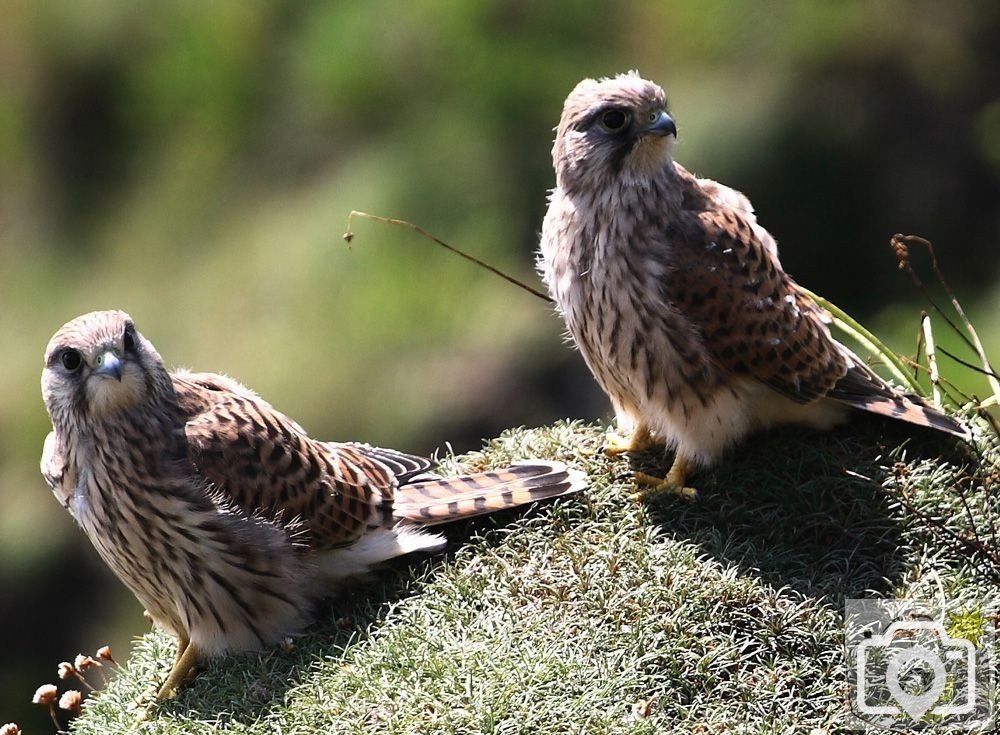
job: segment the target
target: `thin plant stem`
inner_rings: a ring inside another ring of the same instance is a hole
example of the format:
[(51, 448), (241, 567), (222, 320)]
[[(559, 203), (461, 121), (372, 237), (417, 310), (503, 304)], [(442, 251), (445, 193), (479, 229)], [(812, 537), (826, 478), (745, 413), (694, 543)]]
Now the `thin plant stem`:
[[(891, 246), (899, 262), (899, 268), (906, 270), (932, 306), (978, 355), (993, 393), (997, 400), (1000, 401), (1000, 382), (991, 365), (977, 331), (967, 316), (963, 308), (940, 270), (933, 245), (929, 240), (915, 235), (903, 235), (898, 233), (891, 238)], [(918, 244), (924, 246), (930, 254), (932, 268), (939, 283), (948, 296), (954, 309), (971, 337), (971, 341), (962, 332), (944, 313), (930, 297), (910, 263), (909, 256), (909, 244)]]
[(923, 393), (922, 388), (915, 378), (909, 375), (901, 358), (883, 343), (878, 338), (849, 315), (830, 301), (799, 285), (800, 291), (832, 315), (834, 324), (843, 332), (851, 337), (884, 362), (887, 368), (900, 383), (908, 386), (918, 393)]
[(355, 216), (406, 228), (414, 231), (444, 248), (474, 263), (539, 298), (549, 303), (553, 303), (552, 299), (545, 293), (507, 274), (477, 258), (449, 244), (417, 225), (405, 220), (366, 213), (358, 210), (352, 210), (348, 217), (347, 230), (342, 237), (349, 244), (353, 241), (354, 235), (352, 224)]
[(927, 358), (932, 392), (932, 398), (934, 405), (940, 408), (942, 404), (941, 399), (941, 392), (939, 374), (937, 360), (935, 350), (935, 345), (930, 318), (926, 312), (922, 312), (921, 319), (922, 334), (924, 335), (925, 353)]
[[(978, 372), (984, 375), (997, 377), (996, 373), (992, 371), (988, 371), (981, 367), (958, 357), (944, 348), (939, 346), (937, 350), (954, 361), (976, 372)], [(993, 402), (997, 402), (996, 396), (992, 396), (991, 398)]]
[(923, 333), (922, 324), (924, 311), (922, 312), (921, 323), (921, 329), (918, 329), (916, 350), (915, 351), (916, 359), (914, 360), (913, 371), (913, 375), (914, 379), (918, 379), (919, 370), (921, 366), (919, 362), (919, 358), (923, 344)]

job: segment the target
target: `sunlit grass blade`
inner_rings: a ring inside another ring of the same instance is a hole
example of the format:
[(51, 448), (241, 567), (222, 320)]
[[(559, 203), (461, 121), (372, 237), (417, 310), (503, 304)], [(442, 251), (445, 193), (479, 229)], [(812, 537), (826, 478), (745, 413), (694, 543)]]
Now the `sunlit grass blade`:
[(925, 354), (928, 360), (928, 364), (932, 394), (934, 405), (941, 407), (942, 403), (939, 373), (935, 349), (935, 345), (930, 317), (926, 312), (922, 312), (921, 319), (921, 329), (924, 339), (924, 344)]
[(797, 286), (803, 293), (831, 315), (834, 324), (838, 329), (861, 345), (875, 357), (884, 363), (886, 367), (900, 384), (907, 386), (919, 394), (924, 396), (925, 392), (915, 377), (909, 374), (902, 359), (871, 332), (848, 314), (830, 301), (801, 286)]

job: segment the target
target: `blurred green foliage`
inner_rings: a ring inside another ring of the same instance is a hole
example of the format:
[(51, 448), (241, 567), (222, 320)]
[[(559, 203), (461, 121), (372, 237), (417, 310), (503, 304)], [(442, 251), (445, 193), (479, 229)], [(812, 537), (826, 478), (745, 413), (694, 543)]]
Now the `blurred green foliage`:
[[(0, 34), (0, 341), (6, 349), (7, 378), (0, 386), (0, 647), (9, 657), (0, 671), (0, 717), (46, 729), (42, 713), (24, 713), (33, 687), (54, 677), (56, 662), (110, 640), (120, 649), (143, 624), (137, 606), (104, 570), (38, 475), (37, 460), (48, 423), (37, 388), (43, 347), (62, 322), (90, 309), (117, 307), (130, 311), (170, 365), (226, 372), (251, 386), (318, 436), (368, 441), (427, 452), (450, 440), (462, 451), (506, 426), (607, 414), (605, 401), (561, 338), (561, 324), (546, 305), (401, 230), (360, 222), (352, 248), (340, 239), (351, 208), (403, 217), (527, 280), (551, 176), (549, 148), (564, 96), (580, 78), (636, 69), (666, 86), (680, 130), (679, 159), (691, 169), (745, 191), (780, 244), (787, 270), (910, 351), (919, 317), (913, 291), (895, 271), (886, 243), (896, 230), (929, 236), (989, 346), (999, 345), (997, 259), (1000, 230), (1000, 6), (987, 2), (773, 3), (560, 2), (421, 0), (414, 2), (257, 2), (6, 0)], [(977, 379), (962, 376), (963, 388), (983, 391)]]

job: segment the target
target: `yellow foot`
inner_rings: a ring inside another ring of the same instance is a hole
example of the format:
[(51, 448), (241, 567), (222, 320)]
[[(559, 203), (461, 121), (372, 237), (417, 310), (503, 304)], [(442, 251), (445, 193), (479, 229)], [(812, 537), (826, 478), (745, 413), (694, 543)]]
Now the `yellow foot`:
[(665, 478), (661, 478), (641, 472), (635, 473), (634, 479), (637, 484), (649, 486), (630, 496), (635, 502), (645, 502), (659, 495), (667, 493), (677, 495), (684, 499), (693, 500), (697, 498), (697, 490), (686, 485), (688, 476), (694, 469), (694, 464), (678, 453)]
[(615, 434), (609, 436), (603, 450), (606, 455), (612, 457), (627, 453), (640, 452), (658, 445), (646, 427), (638, 426), (629, 437), (625, 437)]
[(155, 702), (159, 703), (175, 697), (180, 687), (191, 672), (197, 662), (199, 655), (197, 648), (192, 643), (182, 640), (179, 645), (178, 653), (171, 671), (156, 695)]
[(633, 477), (637, 485), (647, 486), (630, 495), (630, 499), (637, 503), (644, 503), (658, 496), (666, 494), (676, 495), (686, 500), (696, 500), (698, 495), (697, 489), (672, 480), (668, 477), (662, 478), (642, 472), (636, 472)]

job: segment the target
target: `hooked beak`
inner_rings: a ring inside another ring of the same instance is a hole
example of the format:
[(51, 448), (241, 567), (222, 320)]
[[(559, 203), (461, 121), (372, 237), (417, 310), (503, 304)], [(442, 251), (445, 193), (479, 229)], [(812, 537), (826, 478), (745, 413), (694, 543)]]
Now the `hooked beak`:
[(677, 139), (677, 129), (674, 120), (665, 111), (661, 111), (656, 120), (639, 130), (640, 134), (651, 134), (661, 136), (673, 135)]
[(114, 378), (120, 382), (122, 377), (123, 361), (112, 351), (108, 350), (97, 357), (96, 363), (95, 374)]

